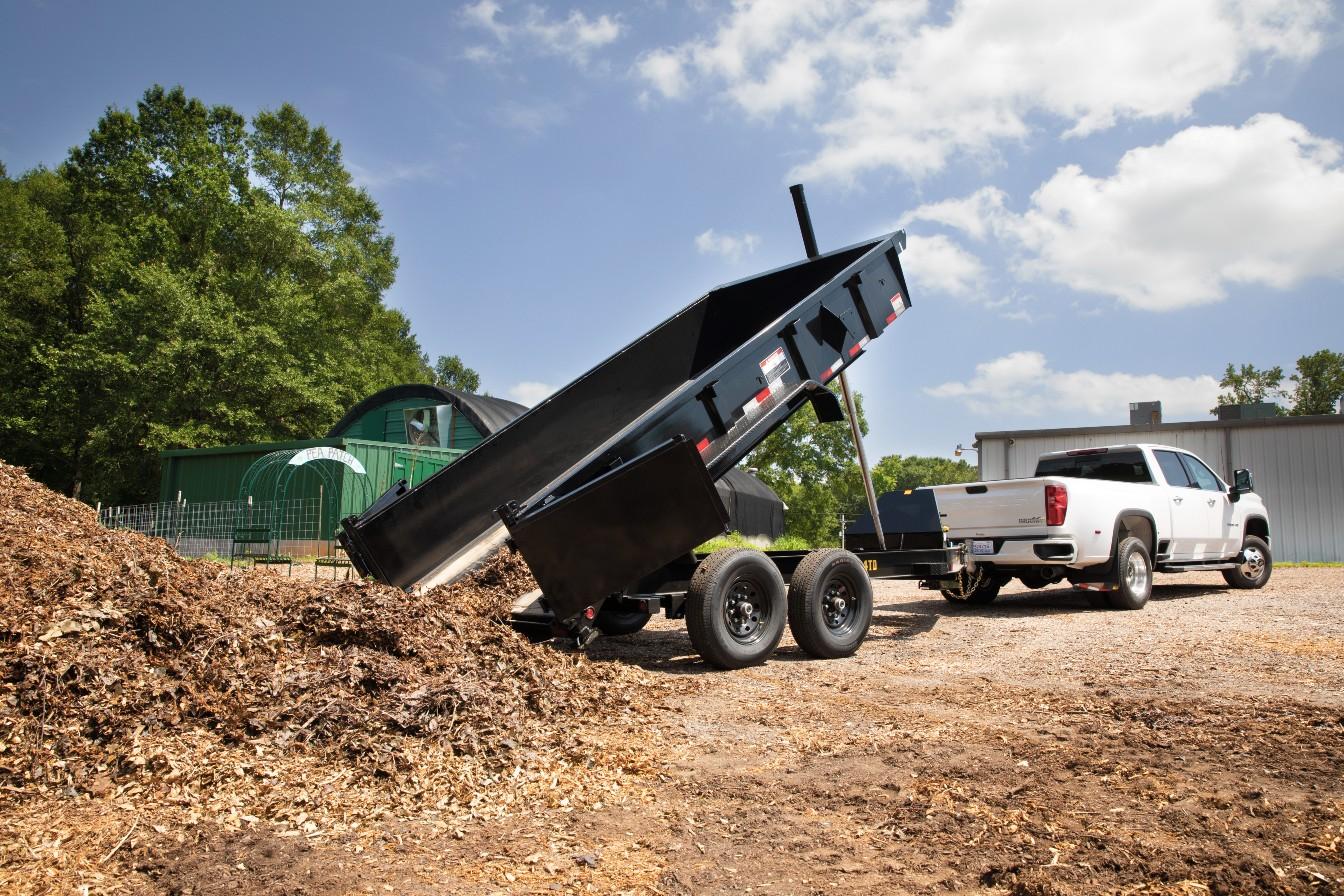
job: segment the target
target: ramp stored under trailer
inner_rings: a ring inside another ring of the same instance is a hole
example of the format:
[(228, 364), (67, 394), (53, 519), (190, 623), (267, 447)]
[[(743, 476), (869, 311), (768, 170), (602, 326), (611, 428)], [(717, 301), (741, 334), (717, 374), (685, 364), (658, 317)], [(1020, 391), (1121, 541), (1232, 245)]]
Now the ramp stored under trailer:
[(534, 572), (551, 618), (581, 639), (606, 598), (629, 594), (638, 584), (724, 530), (727, 517), (712, 485), (803, 404), (811, 401), (822, 421), (844, 420), (837, 398), (825, 385), (856, 360), (911, 305), (899, 260), (906, 236), (899, 232), (716, 288), (602, 362), (413, 489), (394, 488), (360, 516), (345, 520), (341, 540), (358, 571), (397, 586), (431, 585), (452, 579), (507, 534)]

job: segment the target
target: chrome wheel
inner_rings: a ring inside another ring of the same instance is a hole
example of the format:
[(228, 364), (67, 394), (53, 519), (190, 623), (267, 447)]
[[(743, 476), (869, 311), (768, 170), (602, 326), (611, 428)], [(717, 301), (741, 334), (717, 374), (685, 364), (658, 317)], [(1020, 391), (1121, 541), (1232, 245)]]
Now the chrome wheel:
[(1146, 590), (1149, 574), (1149, 567), (1146, 558), (1138, 551), (1130, 553), (1125, 568), (1125, 582), (1132, 593), (1141, 593)]
[(1264, 573), (1266, 562), (1264, 554), (1257, 547), (1246, 547), (1243, 552), (1243, 563), (1239, 565), (1238, 569), (1245, 578), (1252, 581), (1257, 579)]

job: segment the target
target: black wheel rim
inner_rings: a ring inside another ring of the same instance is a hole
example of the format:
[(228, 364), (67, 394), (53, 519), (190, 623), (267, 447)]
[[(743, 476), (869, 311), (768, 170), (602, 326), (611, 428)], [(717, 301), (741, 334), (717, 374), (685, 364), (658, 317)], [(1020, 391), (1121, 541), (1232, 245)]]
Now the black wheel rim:
[(727, 591), (723, 604), (723, 620), (729, 636), (739, 644), (748, 645), (756, 643), (763, 638), (771, 616), (772, 608), (766, 596), (766, 590), (755, 580), (743, 577), (735, 580)]
[(856, 625), (859, 615), (859, 593), (853, 581), (846, 575), (835, 575), (825, 583), (820, 606), (822, 617), (828, 631), (834, 635), (841, 636), (849, 634)]

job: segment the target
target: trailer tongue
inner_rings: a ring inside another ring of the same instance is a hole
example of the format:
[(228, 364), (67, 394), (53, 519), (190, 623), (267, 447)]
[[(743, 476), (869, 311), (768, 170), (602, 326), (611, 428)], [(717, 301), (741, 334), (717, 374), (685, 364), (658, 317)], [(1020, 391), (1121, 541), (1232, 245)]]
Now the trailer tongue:
[(897, 232), (714, 289), (602, 362), (413, 489), (398, 485), (362, 514), (345, 520), (341, 541), (359, 572), (398, 587), (433, 586), (459, 575), (507, 536), (534, 572), (551, 618), (582, 641), (606, 598), (625, 599), (638, 582), (687, 557), (695, 546), (724, 531), (728, 519), (712, 485), (804, 404), (811, 403), (823, 422), (844, 420), (838, 400), (826, 385), (860, 357), (911, 305), (899, 259), (906, 235)]

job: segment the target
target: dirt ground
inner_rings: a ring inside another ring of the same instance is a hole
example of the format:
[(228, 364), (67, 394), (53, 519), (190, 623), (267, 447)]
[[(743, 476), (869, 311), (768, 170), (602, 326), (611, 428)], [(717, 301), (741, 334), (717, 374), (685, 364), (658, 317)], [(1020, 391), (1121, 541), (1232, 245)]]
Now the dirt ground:
[(723, 893), (1344, 893), (1344, 569), (1281, 569), (1264, 592), (1229, 592), (1215, 574), (1160, 577), (1148, 608), (1132, 614), (1095, 608), (1088, 596), (1062, 587), (1033, 592), (1010, 585), (992, 607), (955, 607), (909, 583), (879, 583), (873, 629), (858, 656), (842, 661), (810, 661), (788, 639), (768, 665), (738, 672), (710, 672), (694, 657), (682, 624), (657, 620), (639, 635), (599, 642), (591, 651), (598, 660), (641, 665), (664, 689), (642, 739), (665, 762), (613, 786), (610, 801), (553, 807), (478, 822), (445, 834), (412, 817), (385, 819), (373, 847), (281, 840), (259, 828), (176, 845), (145, 839), (134, 846), (137, 874), (158, 893), (658, 893), (672, 895)]

